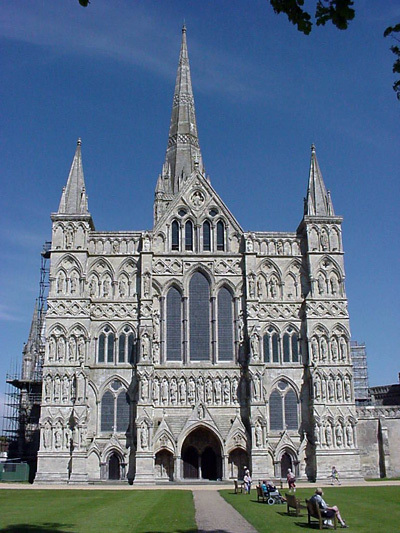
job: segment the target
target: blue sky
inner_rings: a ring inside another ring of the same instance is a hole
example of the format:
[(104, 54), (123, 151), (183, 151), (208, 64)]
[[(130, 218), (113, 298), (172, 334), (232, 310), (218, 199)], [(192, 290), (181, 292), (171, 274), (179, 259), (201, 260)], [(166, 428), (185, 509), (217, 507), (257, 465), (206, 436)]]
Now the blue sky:
[(391, 88), (395, 78), (391, 71), (394, 55), (389, 51), (390, 41), (382, 37), (385, 27), (400, 22), (400, 5), (397, 0), (381, 2), (356, 1), (356, 18), (345, 33), (329, 26), (314, 29), (310, 36), (301, 35), (284, 17), (275, 15), (267, 0), (165, 0), (161, 1), (93, 0), (89, 8), (81, 8), (76, 0), (24, 0), (2, 3), (0, 13), (0, 52), (1, 56), (0, 109), (2, 115), (0, 241), (1, 248), (0, 327), (2, 351), (0, 362), (0, 393), (5, 391), (5, 374), (18, 359), (27, 336), (38, 287), (41, 245), (51, 237), (50, 212), (56, 211), (74, 153), (77, 137), (82, 137), (83, 162), (90, 210), (98, 230), (135, 230), (151, 228), (154, 187), (164, 159), (183, 20), (186, 20), (199, 135), (203, 158), (211, 182), (245, 230), (294, 231), (301, 219), (308, 175), (311, 143), (315, 143), (326, 186), (330, 189), (336, 213), (344, 216), (343, 232), (346, 255), (346, 283), (353, 339), (367, 342), (371, 385), (395, 382), (400, 369), (398, 345), (399, 315), (399, 182), (400, 104)]

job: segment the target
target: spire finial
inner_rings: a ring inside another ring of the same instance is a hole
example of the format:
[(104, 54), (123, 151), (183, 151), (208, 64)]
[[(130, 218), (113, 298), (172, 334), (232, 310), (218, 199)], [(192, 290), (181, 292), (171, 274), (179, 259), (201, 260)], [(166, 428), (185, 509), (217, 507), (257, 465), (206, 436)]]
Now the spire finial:
[(186, 28), (186, 24), (185, 19), (183, 20), (182, 33), (186, 33), (187, 29)]
[(77, 146), (81, 146), (82, 142), (81, 138), (79, 137), (78, 136), (77, 142)]
[(313, 155), (316, 151), (315, 145), (313, 142), (311, 145), (311, 152)]

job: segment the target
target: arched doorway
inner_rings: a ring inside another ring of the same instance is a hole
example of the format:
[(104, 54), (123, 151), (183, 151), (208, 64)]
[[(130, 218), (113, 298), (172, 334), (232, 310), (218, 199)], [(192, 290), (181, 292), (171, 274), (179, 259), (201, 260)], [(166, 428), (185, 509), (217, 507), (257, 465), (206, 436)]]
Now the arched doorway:
[(244, 467), (249, 465), (249, 460), (248, 453), (242, 449), (236, 448), (230, 452), (228, 460), (229, 468), (229, 477), (235, 479), (242, 479), (244, 471)]
[(194, 447), (190, 446), (183, 452), (182, 457), (184, 466), (184, 470), (183, 472), (184, 478), (193, 479), (197, 479), (199, 476), (199, 455), (197, 450)]
[(288, 471), (289, 467), (293, 472), (293, 465), (291, 456), (286, 452), (282, 455), (281, 460), (281, 476), (282, 478), (286, 478)]
[(174, 461), (173, 454), (166, 450), (162, 450), (157, 453), (155, 457), (156, 475), (160, 479), (173, 481), (174, 473)]
[(214, 433), (210, 430), (203, 427), (200, 427), (191, 432), (185, 440), (182, 446), (183, 477), (186, 479), (197, 479), (216, 480), (222, 478), (222, 460), (220, 443)]
[(117, 454), (113, 453), (110, 457), (108, 463), (108, 479), (111, 480), (119, 480), (120, 478), (120, 460)]

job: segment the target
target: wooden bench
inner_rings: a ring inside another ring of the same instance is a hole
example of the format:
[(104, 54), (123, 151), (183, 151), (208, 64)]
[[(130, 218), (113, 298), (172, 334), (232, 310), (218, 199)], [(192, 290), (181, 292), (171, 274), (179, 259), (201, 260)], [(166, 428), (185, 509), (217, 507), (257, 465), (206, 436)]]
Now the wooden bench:
[(257, 492), (257, 500), (259, 503), (261, 499), (262, 502), (267, 502), (268, 500), (268, 498), (264, 493), (260, 485), (258, 485), (256, 486)]
[(299, 499), (294, 496), (296, 495), (288, 493), (285, 493), (285, 495), (287, 506), (287, 512), (289, 516), (291, 513), (291, 509), (295, 509), (296, 516), (300, 515), (301, 504)]
[(234, 481), (234, 490), (235, 494), (243, 493), (244, 488), (244, 484), (243, 481), (235, 480)]
[[(324, 525), (324, 520), (333, 520), (333, 527), (336, 531), (337, 527), (337, 519), (336, 514), (331, 518), (326, 518), (321, 515), (321, 510), (319, 506), (316, 502), (307, 499), (305, 500), (308, 512), (308, 524), (311, 528), (312, 521), (311, 523), (311, 518), (318, 520), (319, 525), (319, 529), (322, 530)], [(330, 525), (326, 527), (331, 527)]]

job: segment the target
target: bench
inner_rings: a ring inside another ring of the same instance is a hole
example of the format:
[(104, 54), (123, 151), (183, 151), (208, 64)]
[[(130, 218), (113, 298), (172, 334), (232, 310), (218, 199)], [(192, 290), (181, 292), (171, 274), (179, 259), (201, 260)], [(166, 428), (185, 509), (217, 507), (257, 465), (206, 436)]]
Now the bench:
[[(311, 518), (318, 520), (319, 525), (319, 529), (322, 530), (324, 525), (324, 520), (327, 520), (327, 518), (321, 515), (321, 510), (319, 506), (316, 502), (307, 499), (305, 500), (308, 512), (308, 524), (310, 527), (312, 523)], [(336, 531), (337, 527), (337, 519), (336, 514), (328, 520), (333, 520), (333, 526)], [(329, 527), (331, 526), (326, 526)]]
[(236, 494), (243, 493), (244, 488), (244, 484), (243, 481), (235, 480), (234, 481), (234, 493)]
[(256, 486), (257, 492), (257, 500), (259, 503), (261, 499), (262, 502), (267, 502), (268, 500), (268, 498), (264, 493), (260, 485), (258, 485)]
[(294, 494), (286, 493), (285, 495), (287, 506), (287, 512), (289, 516), (291, 513), (291, 509), (295, 509), (296, 516), (299, 516), (300, 514), (301, 505), (300, 500), (296, 498)]

